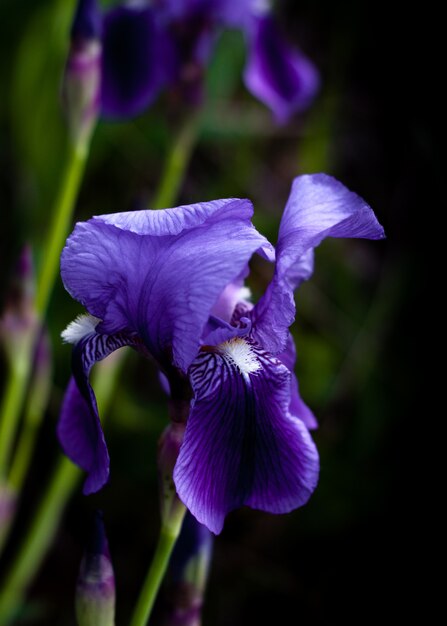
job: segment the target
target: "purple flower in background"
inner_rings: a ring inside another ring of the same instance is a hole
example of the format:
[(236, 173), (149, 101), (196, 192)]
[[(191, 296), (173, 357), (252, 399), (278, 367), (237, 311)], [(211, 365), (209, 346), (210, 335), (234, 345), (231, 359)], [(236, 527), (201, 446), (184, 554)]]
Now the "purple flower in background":
[(92, 42), (97, 42), (101, 51), (96, 61), (99, 66), (100, 81), (98, 100), (98, 107), (101, 115), (113, 118), (126, 118), (140, 113), (153, 102), (166, 80), (164, 63), (165, 37), (162, 30), (159, 26), (153, 8), (147, 3), (140, 2), (120, 5), (104, 13), (100, 11), (97, 0), (79, 0), (71, 29), (72, 49), (69, 60), (75, 60), (80, 70), (91, 71), (90, 67), (82, 62), (79, 52)]
[[(218, 36), (224, 28), (236, 28), (244, 33), (248, 54), (244, 77), (245, 85), (256, 97), (270, 108), (278, 122), (285, 122), (294, 112), (302, 110), (310, 104), (318, 88), (318, 75), (312, 63), (298, 51), (287, 44), (266, 3), (259, 0), (159, 0), (152, 2), (135, 2), (119, 5), (102, 15), (95, 0), (79, 0), (72, 28), (72, 39), (76, 50), (93, 41), (100, 44), (102, 55), (94, 58), (100, 59), (100, 84), (99, 107), (102, 115), (114, 118), (125, 118), (141, 113), (165, 87), (178, 87), (186, 101), (195, 104), (201, 99), (203, 73), (209, 61)], [(76, 66), (90, 73), (85, 60), (76, 58)]]
[(294, 112), (302, 110), (310, 104), (318, 89), (319, 82), (317, 73), (310, 61), (295, 49), (289, 46), (270, 12), (268, 2), (260, 0), (159, 0), (158, 5), (170, 32), (173, 45), (176, 76), (192, 82), (196, 89), (200, 91), (200, 84), (201, 70), (209, 60), (217, 35), (222, 28), (238, 28), (244, 33), (248, 52), (248, 60), (244, 73), (245, 84), (251, 93), (272, 110), (278, 122), (286, 122)]
[[(243, 505), (274, 513), (285, 513), (306, 503), (318, 482), (319, 456), (308, 430), (316, 425), (314, 417), (300, 397), (294, 372), (295, 350), (289, 328), (295, 318), (294, 290), (313, 273), (313, 249), (326, 237), (360, 237), (380, 240), (384, 233), (368, 204), (330, 176), (320, 174), (296, 177), (281, 222), (276, 250), (251, 225), (252, 205), (248, 200), (232, 199), (213, 201), (158, 211), (141, 211), (98, 216), (77, 224), (62, 253), (61, 272), (66, 290), (84, 305), (89, 314), (73, 322), (62, 335), (66, 341), (73, 343), (73, 376), (65, 397), (57, 433), (66, 454), (89, 474), (83, 490), (89, 494), (103, 487), (109, 476), (109, 458), (99, 420), (94, 394), (88, 379), (92, 364), (126, 344), (155, 359), (170, 384), (172, 420), (186, 423), (185, 435), (173, 473), (178, 495), (194, 516), (216, 534), (221, 531), (226, 513)], [(255, 252), (276, 263), (274, 276), (262, 298), (254, 306), (248, 299), (244, 283), (250, 258)]]

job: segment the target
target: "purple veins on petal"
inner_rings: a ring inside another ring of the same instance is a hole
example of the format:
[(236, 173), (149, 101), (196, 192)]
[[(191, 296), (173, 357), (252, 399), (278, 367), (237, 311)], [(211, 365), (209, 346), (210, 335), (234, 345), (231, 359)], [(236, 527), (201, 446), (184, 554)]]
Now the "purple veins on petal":
[(212, 308), (225, 286), (241, 273), (256, 250), (270, 244), (251, 225), (252, 204), (245, 200), (229, 199), (154, 212), (150, 211), (104, 216), (77, 225), (62, 254), (61, 273), (66, 289), (86, 307), (89, 312), (102, 320), (97, 331), (109, 334), (120, 332), (136, 332), (154, 358), (163, 361), (167, 350), (172, 350), (174, 364), (185, 372), (197, 354), (202, 333)]
[(72, 362), (73, 376), (70, 380), (63, 401), (57, 432), (60, 443), (66, 455), (88, 474), (83, 490), (84, 494), (94, 493), (103, 487), (108, 480), (109, 474), (109, 457), (99, 417), (95, 395), (89, 381), (90, 371), (95, 362), (101, 360), (122, 346), (135, 344), (137, 340), (133, 337), (100, 335), (94, 331), (80, 339), (76, 334), (83, 325), (87, 327), (86, 321), (81, 319), (73, 329), (73, 324), (70, 336), (66, 330), (65, 338), (76, 343), (73, 349)]
[(301, 421), (291, 416), (288, 410), (290, 395), (290, 371), (277, 359), (270, 356), (258, 347), (242, 339), (233, 339), (208, 352), (201, 352), (191, 367), (190, 374), (194, 395), (194, 399), (183, 442), (174, 472), (174, 479), (179, 497), (198, 520), (215, 533), (221, 532), (225, 516), (228, 512), (245, 504), (251, 507), (274, 513), (285, 513), (306, 503), (317, 484), (319, 467), (318, 453), (307, 429)]
[(65, 454), (88, 474), (83, 490), (86, 495), (96, 492), (104, 486), (108, 480), (110, 460), (102, 429), (100, 424), (96, 402), (93, 397), (86, 397), (81, 393), (74, 377), (70, 380), (64, 396), (57, 431), (59, 441)]

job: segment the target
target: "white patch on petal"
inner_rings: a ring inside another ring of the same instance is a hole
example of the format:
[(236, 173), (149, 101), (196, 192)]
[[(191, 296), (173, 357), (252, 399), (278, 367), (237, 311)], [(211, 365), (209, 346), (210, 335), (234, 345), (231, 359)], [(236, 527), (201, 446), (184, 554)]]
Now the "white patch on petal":
[(85, 337), (95, 332), (96, 327), (101, 320), (89, 314), (83, 314), (78, 316), (75, 320), (71, 322), (61, 334), (64, 343), (76, 344)]
[(237, 294), (238, 301), (250, 301), (252, 294), (251, 290), (248, 287), (244, 286), (245, 287), (241, 287)]
[(220, 353), (230, 359), (243, 375), (247, 375), (260, 370), (262, 366), (256, 355), (249, 344), (244, 339), (238, 338), (234, 338), (218, 345), (217, 348)]
[(271, 0), (251, 0), (251, 7), (252, 11), (255, 16), (262, 16), (267, 14), (271, 12)]

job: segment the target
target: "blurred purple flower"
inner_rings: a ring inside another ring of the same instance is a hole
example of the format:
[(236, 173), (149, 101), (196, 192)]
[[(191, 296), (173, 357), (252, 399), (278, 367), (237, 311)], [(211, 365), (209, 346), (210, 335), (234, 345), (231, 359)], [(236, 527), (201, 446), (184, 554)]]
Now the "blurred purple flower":
[(83, 61), (81, 54), (94, 42), (99, 45), (100, 52), (94, 59), (100, 75), (97, 109), (101, 115), (111, 118), (127, 118), (142, 112), (157, 96), (165, 81), (163, 57), (166, 37), (157, 22), (154, 10), (148, 3), (138, 2), (120, 5), (102, 14), (98, 5), (98, 0), (78, 0), (71, 31), (72, 46), (68, 68), (73, 65), (79, 69), (78, 74), (91, 72), (91, 64), (81, 63), (77, 60)]
[(244, 80), (247, 87), (256, 97), (270, 108), (278, 122), (285, 122), (295, 112), (303, 109), (310, 104), (318, 89), (318, 74), (310, 61), (287, 43), (269, 10), (268, 3), (252, 0), (156, 0), (151, 3), (142, 1), (119, 5), (102, 15), (95, 0), (79, 0), (72, 29), (72, 40), (79, 49), (79, 42), (100, 41), (102, 49), (101, 71), (100, 108), (102, 115), (114, 118), (125, 118), (141, 113), (155, 98), (163, 87), (179, 86), (186, 101), (195, 104), (202, 99), (202, 76), (211, 56), (215, 41), (223, 28), (237, 28), (244, 33), (248, 51), (248, 61), (244, 73)]
[(179, 497), (199, 521), (216, 533), (221, 531), (226, 513), (244, 505), (274, 513), (285, 513), (307, 502), (317, 483), (319, 466), (318, 453), (307, 429), (316, 425), (313, 415), (300, 398), (294, 373), (295, 349), (289, 330), (295, 316), (294, 291), (313, 271), (313, 249), (326, 237), (383, 238), (383, 231), (368, 204), (330, 176), (319, 174), (296, 177), (280, 225), (274, 276), (262, 298), (254, 305), (248, 301), (244, 282), (250, 257), (257, 252), (273, 262), (275, 255), (272, 245), (251, 225), (252, 205), (248, 200), (226, 199), (157, 211), (143, 211), (97, 216), (76, 226), (63, 251), (60, 269), (66, 290), (86, 307), (89, 315), (78, 318), (63, 333), (64, 340), (73, 343), (73, 376), (64, 399), (58, 431), (65, 453), (88, 473), (83, 492), (91, 493), (101, 488), (109, 477), (109, 458), (99, 420), (95, 397), (87, 376), (94, 363), (125, 344), (155, 359), (170, 384), (172, 420), (186, 423), (185, 435), (174, 470), (174, 481)]

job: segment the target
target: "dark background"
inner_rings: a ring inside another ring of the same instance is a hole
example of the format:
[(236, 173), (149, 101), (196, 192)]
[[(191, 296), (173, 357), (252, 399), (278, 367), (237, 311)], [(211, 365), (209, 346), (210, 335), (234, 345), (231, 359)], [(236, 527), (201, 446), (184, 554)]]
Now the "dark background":
[[(431, 125), (435, 111), (437, 79), (422, 14), (398, 9), (395, 15), (373, 3), (286, 2), (279, 12), (288, 35), (312, 58), (321, 72), (322, 92), (306, 115), (295, 117), (286, 127), (275, 128), (268, 112), (245, 92), (239, 77), (244, 52), (239, 35), (229, 34), (221, 42), (208, 76), (210, 103), (178, 204), (234, 195), (251, 198), (254, 202), (258, 226), (273, 242), (293, 176), (319, 170), (335, 175), (369, 202), (387, 231), (386, 242), (328, 241), (318, 250), (315, 276), (297, 294), (297, 322), (294, 328), (299, 358), (297, 368), (303, 396), (318, 416), (321, 428), (314, 434), (321, 456), (321, 484), (306, 507), (286, 516), (273, 516), (247, 509), (232, 513), (216, 543), (203, 621), (205, 625), (290, 624), (328, 625), (415, 612), (420, 595), (420, 520), (425, 518), (421, 453), (429, 444), (426, 413), (418, 410), (425, 365), (421, 355), (427, 325), (421, 303), (427, 278), (422, 221), (433, 211), (429, 190), (435, 189), (440, 172)], [(132, 353), (115, 398), (106, 433), (112, 460), (112, 483), (99, 495), (86, 499), (77, 491), (23, 609), (23, 624), (73, 624), (73, 593), (90, 511), (99, 505), (104, 511), (117, 580), (117, 625), (126, 624), (154, 547), (159, 523), (155, 469), (156, 440), (166, 421), (166, 406), (150, 365)], [(8, 269), (24, 241), (32, 237), (38, 247), (44, 236), (60, 171), (64, 133), (57, 92), (66, 49), (66, 23), (72, 7), (60, 2), (7, 1), (2, 3), (0, 136), (2, 294), (8, 277)], [(173, 129), (181, 116), (174, 98), (165, 95), (145, 115), (125, 124), (100, 123), (78, 203), (77, 218), (132, 208), (136, 201), (151, 201)], [(58, 284), (48, 317), (57, 368), (51, 401), (6, 557), (12, 556), (48, 478), (58, 449), (54, 431), (60, 399), (69, 374), (69, 349), (60, 345), (58, 334), (80, 310)], [(261, 294), (267, 279), (263, 266), (255, 266), (252, 286), (255, 296)], [(8, 571), (8, 557), (1, 564)]]

